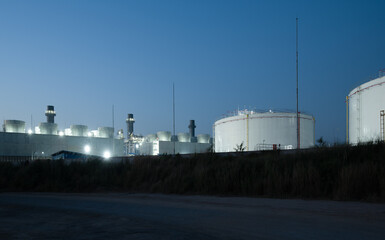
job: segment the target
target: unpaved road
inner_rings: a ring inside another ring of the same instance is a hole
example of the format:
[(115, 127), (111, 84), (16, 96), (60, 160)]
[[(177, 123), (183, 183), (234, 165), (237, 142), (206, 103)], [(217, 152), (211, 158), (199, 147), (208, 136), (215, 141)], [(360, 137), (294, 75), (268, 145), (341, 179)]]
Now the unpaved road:
[(35, 193), (0, 193), (0, 239), (350, 239), (385, 239), (385, 204), (375, 204), (350, 202), (314, 201), (222, 197), (188, 196), (141, 194), (87, 194)]

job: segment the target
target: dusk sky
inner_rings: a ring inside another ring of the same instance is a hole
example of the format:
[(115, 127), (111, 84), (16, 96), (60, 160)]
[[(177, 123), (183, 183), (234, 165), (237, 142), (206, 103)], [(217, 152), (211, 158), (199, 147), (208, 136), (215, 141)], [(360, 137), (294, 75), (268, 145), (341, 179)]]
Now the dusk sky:
[(85, 124), (91, 129), (112, 125), (112, 105), (115, 105), (115, 129), (126, 129), (125, 119), (128, 113), (133, 113), (136, 120), (134, 133), (145, 135), (159, 131), (172, 131), (172, 84), (175, 83), (176, 113), (176, 132), (188, 132), (189, 119), (196, 119), (196, 133), (212, 133), (212, 124), (226, 113), (237, 109), (286, 110), (296, 111), (295, 18), (299, 17), (299, 59), (300, 111), (313, 115), (316, 120), (316, 139), (322, 136), (329, 142), (345, 141), (345, 96), (356, 86), (378, 76), (378, 70), (385, 68), (385, 1), (222, 1), (179, 1), (30, 1), (0, 0), (0, 68), (1, 90), (0, 113), (1, 120), (14, 119), (26, 121), (26, 129), (30, 128), (32, 114), (34, 125), (45, 121), (44, 112), (47, 105), (54, 105), (57, 113), (55, 121), (61, 130), (73, 124)]

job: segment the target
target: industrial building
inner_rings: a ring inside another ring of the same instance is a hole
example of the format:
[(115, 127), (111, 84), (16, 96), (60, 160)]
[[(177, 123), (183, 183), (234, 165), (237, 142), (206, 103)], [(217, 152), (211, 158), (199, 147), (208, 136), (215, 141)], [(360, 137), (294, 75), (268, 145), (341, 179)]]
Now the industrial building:
[(113, 127), (100, 127), (95, 130), (91, 130), (85, 125), (72, 125), (68, 128), (60, 129), (55, 122), (56, 113), (53, 106), (49, 105), (44, 113), (48, 121), (40, 123), (33, 129), (26, 130), (26, 122), (19, 120), (5, 120), (0, 135), (0, 157), (3, 159), (21, 159), (26, 160), (40, 158), (51, 158), (52, 155), (60, 152), (65, 153), (69, 152), (73, 153), (86, 154), (90, 156), (100, 156), (106, 158), (116, 156), (152, 155), (177, 153), (181, 154), (198, 153), (207, 151), (212, 145), (212, 140), (208, 134), (202, 134), (195, 137), (195, 124), (194, 120), (190, 120), (190, 133), (181, 133), (177, 136), (171, 137), (171, 132), (160, 132), (145, 137), (134, 134), (134, 119), (133, 114), (129, 114), (126, 120), (127, 126), (127, 137), (125, 140), (121, 129), (116, 137), (114, 133)]
[(175, 136), (172, 136), (171, 132), (167, 131), (160, 131), (155, 134), (150, 134), (144, 137), (140, 135), (133, 135), (133, 124), (135, 121), (132, 114), (129, 114), (126, 123), (127, 121), (128, 134), (126, 142), (126, 149), (128, 149), (128, 155), (151, 155), (174, 154), (180, 154), (201, 153), (209, 151), (212, 147), (212, 139), (209, 134), (200, 134), (195, 137), (195, 130), (196, 126), (194, 120), (190, 120), (189, 129), (189, 133), (179, 133)]
[(346, 98), (347, 108), (347, 142), (351, 144), (356, 144), (362, 142), (367, 142), (379, 140), (385, 141), (385, 127), (384, 122), (385, 112), (385, 75), (360, 85), (351, 91)]
[(120, 156), (124, 155), (124, 140), (115, 138), (114, 135), (114, 129), (110, 127), (100, 127), (96, 130), (89, 130), (87, 126), (83, 125), (71, 125), (69, 129), (59, 130), (57, 124), (53, 121), (56, 114), (53, 106), (48, 106), (45, 114), (48, 120), (39, 124), (34, 130), (30, 129), (26, 131), (24, 121), (16, 120), (5, 120), (3, 126), (3, 131), (0, 132), (0, 155), (2, 158), (19, 156), (30, 157), (31, 159), (38, 158), (50, 158), (52, 154), (61, 151), (69, 151), (82, 153), (106, 157), (113, 156)]
[[(297, 149), (297, 114), (289, 112), (273, 112), (275, 111), (260, 112), (245, 110), (238, 110), (233, 114), (216, 121), (214, 125), (215, 152), (231, 152), (239, 150), (250, 151), (281, 149)], [(309, 148), (314, 146), (314, 134), (315, 121), (314, 117), (300, 112), (299, 117), (300, 148)], [(238, 149), (241, 145), (243, 149)]]

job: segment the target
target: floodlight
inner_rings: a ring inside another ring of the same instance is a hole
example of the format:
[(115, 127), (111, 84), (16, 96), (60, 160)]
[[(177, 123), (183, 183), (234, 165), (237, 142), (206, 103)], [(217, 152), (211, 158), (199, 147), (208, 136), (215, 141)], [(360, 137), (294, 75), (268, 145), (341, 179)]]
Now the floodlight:
[(90, 153), (91, 149), (92, 148), (88, 145), (87, 144), (84, 148), (85, 153), (88, 154)]
[(103, 155), (103, 156), (105, 159), (109, 159), (111, 157), (111, 153), (109, 151), (105, 151)]

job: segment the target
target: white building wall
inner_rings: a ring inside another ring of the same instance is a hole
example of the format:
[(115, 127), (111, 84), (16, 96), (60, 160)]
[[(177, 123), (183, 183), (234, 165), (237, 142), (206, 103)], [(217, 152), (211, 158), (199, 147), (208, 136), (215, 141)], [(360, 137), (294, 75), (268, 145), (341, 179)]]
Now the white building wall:
[(59, 151), (64, 150), (84, 153), (84, 146), (89, 145), (91, 149), (90, 155), (94, 155), (103, 156), (104, 151), (110, 151), (115, 156), (124, 156), (124, 144), (122, 139), (112, 139), (102, 138), (84, 137), (66, 136), (52, 135), (36, 134), (14, 133), (10, 133), (0, 132), (0, 156), (43, 156), (49, 156)]
[[(140, 154), (143, 155), (152, 155), (173, 154), (174, 152), (174, 142), (170, 141), (156, 141), (152, 142), (144, 142), (140, 147)], [(208, 143), (204, 143), (184, 142), (175, 142), (175, 154), (179, 154), (203, 153), (208, 151), (212, 144)]]

